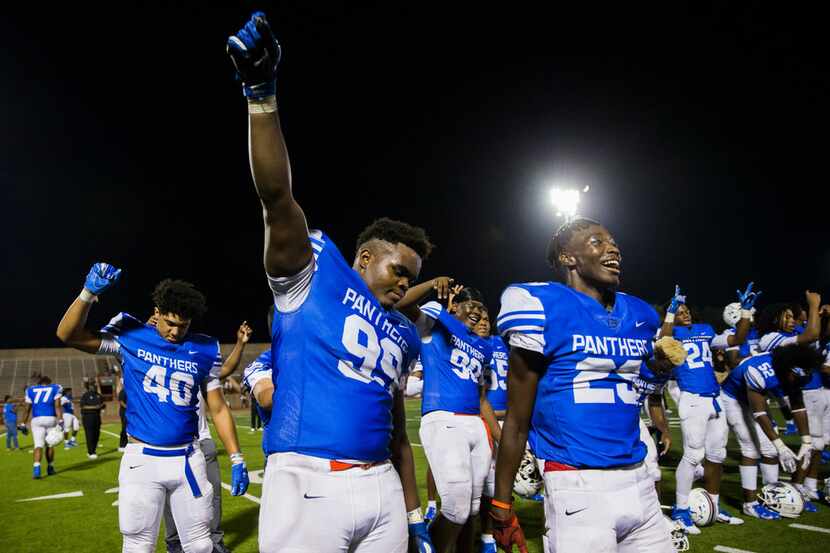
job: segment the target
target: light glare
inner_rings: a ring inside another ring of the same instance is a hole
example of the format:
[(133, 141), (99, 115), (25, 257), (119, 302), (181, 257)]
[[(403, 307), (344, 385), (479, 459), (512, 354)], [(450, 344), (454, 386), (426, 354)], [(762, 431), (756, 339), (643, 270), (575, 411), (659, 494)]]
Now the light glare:
[(580, 191), (573, 189), (563, 189), (557, 187), (550, 189), (550, 199), (553, 206), (556, 210), (556, 215), (561, 216), (564, 214), (567, 218), (571, 218), (576, 214), (580, 198)]

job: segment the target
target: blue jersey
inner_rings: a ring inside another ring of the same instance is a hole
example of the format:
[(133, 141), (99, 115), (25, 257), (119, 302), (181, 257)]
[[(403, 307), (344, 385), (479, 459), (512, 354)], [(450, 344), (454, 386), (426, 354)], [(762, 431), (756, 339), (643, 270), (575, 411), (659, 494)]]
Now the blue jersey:
[(773, 369), (771, 353), (762, 353), (746, 359), (730, 372), (728, 376), (722, 383), (722, 392), (728, 396), (739, 401), (744, 406), (748, 406), (747, 388), (751, 389), (763, 394), (767, 392), (778, 397), (783, 397), (784, 393)]
[(393, 395), (399, 388), (411, 362), (419, 355), (420, 343), (415, 326), (401, 313), (383, 308), (361, 277), (345, 260), (333, 242), (321, 232), (313, 231), (310, 235), (314, 258), (309, 266), (293, 278), (299, 282), (306, 273), (308, 278), (298, 301), (288, 304), (286, 295), (279, 292), (280, 283), (287, 280), (269, 278), (277, 309), (273, 325), (272, 351), (275, 391), (270, 424), (265, 443), (266, 453), (295, 452), (320, 458), (375, 462), (389, 459), (392, 422)]
[(435, 321), (430, 334), (422, 338), (421, 361), (423, 369), (422, 415), (438, 410), (464, 414), (476, 415), (480, 413), (480, 386), (483, 382), (484, 368), (489, 366), (492, 356), (492, 347), (489, 340), (478, 336), (458, 319), (446, 311), (436, 302), (430, 302), (420, 307), (423, 314)]
[[(761, 352), (760, 345), (760, 335), (755, 327), (751, 327), (744, 342), (739, 346), (734, 346), (727, 349), (732, 350), (737, 350), (739, 358), (743, 359), (757, 353)], [(724, 332), (728, 335), (735, 335), (738, 330), (734, 327), (730, 327)]]
[(644, 363), (641, 367), (639, 376), (634, 380), (635, 386), (639, 393), (639, 404), (642, 406), (649, 395), (656, 394), (662, 394), (666, 384), (671, 378), (671, 373), (660, 374), (656, 374)]
[[(804, 327), (796, 326), (793, 332), (772, 332), (767, 334), (762, 338), (761, 345), (764, 351), (769, 352), (778, 347), (785, 347), (797, 344), (797, 337), (804, 332)], [(813, 390), (823, 388), (822, 375), (820, 369), (812, 372), (810, 378), (802, 385), (802, 389), (807, 390)], [(818, 348), (818, 342), (816, 342), (814, 347)]]
[(508, 350), (503, 340), (500, 336), (495, 336), (491, 338), (492, 352), (492, 360), (487, 375), (489, 380), (489, 384), (487, 392), (487, 398), (492, 407), (496, 411), (503, 411), (507, 409), (507, 382), (508, 360)]
[[(714, 374), (711, 349), (716, 339), (716, 334), (713, 328), (707, 324), (694, 324), (689, 326), (674, 326), (673, 331), (673, 337), (682, 343), (687, 353), (686, 361), (674, 369), (674, 373), (681, 391), (704, 395), (717, 394), (720, 388)], [(717, 341), (720, 347), (725, 347), (725, 336)]]
[(639, 421), (640, 393), (634, 385), (644, 360), (653, 356), (653, 338), (659, 326), (658, 314), (643, 300), (618, 292), (611, 312), (591, 297), (558, 283), (531, 283), (509, 286), (502, 295), (502, 307), (497, 322), (499, 330), (511, 346), (538, 352), (545, 357), (545, 371), (539, 381), (529, 435), (529, 445), (537, 457), (581, 468), (609, 468), (639, 463), (646, 457), (646, 446), (640, 439)]
[(16, 405), (13, 403), (4, 403), (4, 420), (7, 427), (15, 424), (17, 419), (16, 409)]
[(191, 443), (198, 435), (198, 397), (202, 386), (209, 390), (219, 387), (218, 376), (222, 363), (218, 340), (202, 334), (188, 333), (181, 342), (173, 343), (162, 338), (155, 327), (146, 324), (126, 313), (119, 313), (102, 330), (104, 335), (100, 352), (116, 354), (120, 360), (125, 391), (129, 400), (126, 407), (127, 433), (142, 442), (160, 446), (171, 446)]
[(55, 400), (61, 398), (62, 392), (62, 387), (57, 384), (49, 384), (45, 385), (36, 385), (26, 388), (25, 401), (32, 405), (32, 418), (44, 416), (49, 417), (56, 417), (56, 413)]
[(73, 398), (72, 398), (71, 394), (64, 394), (61, 399), (61, 406), (65, 414), (69, 414), (74, 415), (74, 407), (72, 402)]
[[(271, 350), (267, 349), (260, 354), (255, 360), (244, 369), (241, 386), (242, 392), (251, 394), (258, 381), (264, 379), (276, 381), (271, 360)], [(271, 410), (262, 409), (252, 394), (251, 399), (263, 423), (264, 428), (264, 432), (267, 432), (271, 416)]]

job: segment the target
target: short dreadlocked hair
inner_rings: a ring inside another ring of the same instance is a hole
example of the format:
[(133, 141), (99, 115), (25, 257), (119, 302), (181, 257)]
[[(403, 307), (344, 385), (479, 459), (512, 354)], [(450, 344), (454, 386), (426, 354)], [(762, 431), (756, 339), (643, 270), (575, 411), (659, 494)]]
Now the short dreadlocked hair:
[(195, 288), (193, 284), (182, 280), (165, 279), (156, 286), (152, 294), (152, 300), (161, 313), (171, 313), (187, 319), (201, 318), (207, 310), (205, 296)]
[(466, 302), (469, 301), (477, 301), (485, 305), (484, 296), (478, 289), (470, 287), (464, 287), (458, 294), (453, 297), (453, 304)]
[(394, 244), (401, 243), (411, 248), (424, 260), (428, 257), (434, 246), (430, 241), (424, 229), (420, 227), (410, 225), (406, 223), (388, 218), (381, 218), (376, 220), (364, 229), (358, 237), (356, 247), (357, 252), (366, 243), (374, 239), (382, 240)]
[(766, 306), (759, 315), (757, 321), (758, 334), (762, 336), (771, 332), (779, 331), (783, 314), (788, 310), (793, 310), (793, 305), (790, 303), (775, 303)]
[(585, 217), (581, 217), (565, 223), (559, 227), (550, 240), (547, 246), (546, 253), (546, 259), (550, 266), (554, 268), (560, 274), (564, 273), (565, 269), (559, 261), (559, 257), (565, 249), (575, 233), (593, 226), (602, 226), (598, 221)]

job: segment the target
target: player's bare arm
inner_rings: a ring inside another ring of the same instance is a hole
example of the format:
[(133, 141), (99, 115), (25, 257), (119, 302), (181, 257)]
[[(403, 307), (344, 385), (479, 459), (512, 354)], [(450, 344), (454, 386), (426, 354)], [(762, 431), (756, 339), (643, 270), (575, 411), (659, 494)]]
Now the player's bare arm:
[(231, 413), (225, 401), (221, 388), (216, 388), (207, 392), (206, 397), (209, 410), (218, 434), (227, 452), (231, 455), (241, 452), (240, 451), (235, 424)]
[(671, 434), (666, 417), (665, 410), (662, 399), (662, 393), (658, 394), (652, 394), (648, 396), (648, 409), (651, 420), (655, 427), (660, 431), (661, 435), (660, 443), (662, 447), (659, 455), (664, 455), (670, 450), (672, 441)]
[(290, 163), (276, 106), (276, 71), (281, 55), (281, 48), (263, 14), (257, 12), (239, 34), (228, 38), (227, 50), (243, 83), (243, 91), (248, 101), (249, 115), (249, 159), (256, 192), (262, 205), (265, 228), (265, 242), (264, 263), (267, 274), (272, 277), (293, 276), (310, 262), (312, 254), (304, 212), (293, 197)]
[(237, 339), (231, 352), (225, 360), (220, 371), (219, 378), (223, 379), (234, 373), (238, 369), (243, 353), (252, 333), (252, 328), (244, 320), (237, 331)]
[[(540, 375), (544, 369), (544, 359), (541, 354), (520, 348), (512, 347), (509, 356), (508, 385), (508, 408), (501, 434), (496, 467), (496, 475), (494, 499), (504, 504), (510, 504), (512, 500), (512, 493), (515, 476), (524, 453)], [(501, 519), (509, 517), (509, 510), (494, 504), (492, 512)]]
[(735, 334), (728, 336), (726, 341), (729, 348), (742, 345), (746, 340), (749, 334), (751, 328), (752, 310), (757, 299), (761, 295), (761, 291), (755, 292), (752, 290), (754, 283), (750, 282), (744, 292), (737, 291), (738, 298), (741, 308), (741, 317), (736, 327)]
[(76, 349), (89, 353), (96, 353), (100, 349), (101, 341), (100, 333), (92, 331), (86, 328), (87, 318), (92, 305), (97, 300), (99, 295), (115, 283), (120, 276), (121, 270), (105, 263), (96, 263), (91, 268), (86, 278), (83, 289), (67, 310), (59, 323), (56, 333), (57, 337), (65, 344)]
[(274, 388), (272, 380), (270, 378), (266, 379), (260, 379), (255, 385), (252, 392), (257, 403), (262, 409), (268, 410), (272, 409)]
[(808, 290), (805, 293), (805, 297), (808, 307), (808, 319), (807, 324), (803, 333), (797, 336), (796, 340), (798, 344), (808, 344), (818, 340), (820, 333), (821, 321), (820, 312), (821, 298), (820, 294)]
[(499, 424), (493, 408), (487, 397), (487, 386), (480, 386), (480, 410), (481, 416), (485, 423), (488, 427), (493, 440), (496, 442), (501, 442), (501, 428)]
[(395, 393), (393, 409), (393, 429), (390, 447), (391, 453), (391, 459), (400, 477), (403, 489), (407, 513), (420, 508), (415, 471), (415, 465), (413, 451), (406, 430), (406, 415), (403, 394), (399, 389)]
[(454, 281), (452, 277), (437, 277), (421, 283), (408, 289), (403, 298), (394, 306), (411, 320), (416, 321), (421, 314), (417, 304), (435, 290), (438, 301), (449, 300), (451, 287)]

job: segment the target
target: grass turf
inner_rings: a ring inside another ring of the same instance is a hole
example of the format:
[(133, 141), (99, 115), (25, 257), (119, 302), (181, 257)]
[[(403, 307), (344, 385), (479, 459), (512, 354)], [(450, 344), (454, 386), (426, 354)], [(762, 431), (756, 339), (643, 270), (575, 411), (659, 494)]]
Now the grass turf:
[[(53, 553), (118, 551), (121, 547), (121, 537), (118, 531), (117, 493), (106, 492), (118, 486), (118, 473), (121, 456), (117, 449), (120, 423), (104, 424), (98, 460), (89, 460), (86, 455), (83, 430), (78, 435), (78, 447), (68, 450), (58, 445), (55, 461), (58, 474), (36, 481), (31, 479), (31, 437), (19, 435), (22, 451), (0, 453), (0, 516), (5, 530), (0, 535), (0, 553), (24, 553), (49, 551)], [(794, 523), (830, 529), (830, 506), (820, 505), (818, 514), (804, 514), (796, 520), (765, 522), (747, 517), (743, 526), (718, 525), (704, 529), (701, 535), (691, 537), (691, 552), (713, 551), (717, 545), (758, 553), (782, 553), (797, 550), (801, 553), (826, 552), (830, 546), (830, 534), (793, 528), (789, 525)], [(249, 499), (231, 496), (223, 489), (223, 523), (226, 544), (236, 553), (253, 553), (257, 551), (258, 505)], [(262, 494), (256, 471), (262, 471), (264, 459), (260, 446), (262, 434), (249, 432), (247, 417), (237, 416), (240, 440), (253, 481), (248, 493), (256, 498)], [(740, 517), (741, 493), (737, 466), (738, 452), (734, 439), (730, 439), (728, 460), (725, 466), (721, 503)], [(541, 504), (518, 499), (517, 510), (530, 543), (529, 550), (533, 553), (541, 552), (541, 536), (544, 526)], [(409, 437), (414, 444), (418, 443), (419, 401), (407, 401)], [(663, 467), (663, 504), (672, 504), (674, 490), (674, 470)], [(426, 506), (426, 499), (423, 449), (416, 445), (415, 451), (422, 505)], [(679, 429), (675, 421), (672, 427), (673, 443), (672, 450), (665, 464), (674, 467), (682, 453)], [(84, 495), (79, 497), (23, 502), (17, 500), (80, 491)], [(220, 460), (224, 482), (229, 483), (229, 462), (220, 445)], [(797, 438), (788, 437), (787, 441), (797, 451)], [(159, 539), (156, 551), (164, 552), (163, 539)]]

